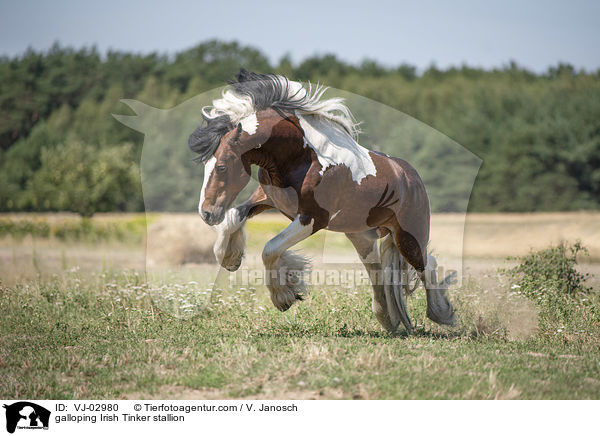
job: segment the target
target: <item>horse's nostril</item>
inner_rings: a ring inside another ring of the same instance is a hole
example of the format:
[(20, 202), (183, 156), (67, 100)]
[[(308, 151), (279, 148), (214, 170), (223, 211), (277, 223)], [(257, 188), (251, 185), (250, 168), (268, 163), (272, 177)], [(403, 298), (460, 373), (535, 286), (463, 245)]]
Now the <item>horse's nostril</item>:
[(206, 221), (208, 223), (211, 217), (211, 213), (207, 211), (204, 211), (202, 214), (204, 221)]

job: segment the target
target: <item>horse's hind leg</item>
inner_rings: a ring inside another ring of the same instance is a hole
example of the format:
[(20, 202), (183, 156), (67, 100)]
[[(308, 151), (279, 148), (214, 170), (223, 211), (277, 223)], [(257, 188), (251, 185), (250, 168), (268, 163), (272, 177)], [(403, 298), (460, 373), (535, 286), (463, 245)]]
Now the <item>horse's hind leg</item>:
[(423, 242), (419, 243), (417, 239), (408, 232), (404, 231), (396, 222), (393, 232), (396, 245), (406, 260), (414, 267), (423, 283), (426, 290), (427, 302), (427, 317), (439, 324), (451, 325), (455, 324), (454, 310), (446, 294), (448, 278), (440, 282), (438, 281), (436, 272), (437, 262), (435, 258), (431, 255), (426, 253), (426, 243)]
[(382, 283), (383, 276), (383, 270), (377, 245), (377, 235), (375, 230), (358, 233), (345, 233), (355, 248), (368, 274), (371, 281), (373, 290), (372, 311), (377, 319), (383, 327), (392, 333), (395, 331), (399, 322), (399, 317), (396, 316), (393, 323), (390, 317), (384, 287)]
[(381, 261), (384, 272), (383, 278), (384, 282), (384, 290), (388, 306), (388, 311), (396, 329), (400, 322), (404, 325), (408, 333), (412, 332), (413, 328), (408, 311), (406, 299), (405, 288), (407, 277), (402, 275), (402, 268), (403, 258), (395, 243), (393, 235), (387, 235), (380, 241), (380, 249)]

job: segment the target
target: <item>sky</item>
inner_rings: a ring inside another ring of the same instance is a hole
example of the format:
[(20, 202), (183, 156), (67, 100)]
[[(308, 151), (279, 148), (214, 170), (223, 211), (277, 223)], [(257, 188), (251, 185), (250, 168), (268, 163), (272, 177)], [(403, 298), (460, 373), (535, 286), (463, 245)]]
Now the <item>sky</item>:
[(16, 1), (0, 0), (0, 55), (15, 56), (21, 54), (29, 47), (39, 50), (47, 49), (56, 41), (65, 46), (79, 47), (95, 45), (101, 52), (111, 49), (145, 53), (154, 52), (173, 54), (209, 39), (232, 40), (260, 49), (274, 63), (287, 53), (295, 63), (311, 55), (333, 53), (343, 60), (356, 63), (368, 57), (386, 66), (408, 63), (422, 70), (433, 64), (440, 68), (464, 65), (487, 68), (502, 67), (512, 60), (531, 70), (541, 72), (560, 62), (570, 63), (578, 69), (594, 71), (600, 68), (600, 1), (513, 1), (385, 1), (381, 0), (341, 1), (221, 1), (146, 1), (106, 0), (95, 2), (67, 0), (22, 0)]

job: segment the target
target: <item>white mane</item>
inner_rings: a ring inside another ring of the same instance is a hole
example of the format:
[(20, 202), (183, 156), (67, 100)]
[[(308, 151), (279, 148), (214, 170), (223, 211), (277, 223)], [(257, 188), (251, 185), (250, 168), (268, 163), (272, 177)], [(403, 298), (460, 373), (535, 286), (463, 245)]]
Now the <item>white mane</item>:
[[(288, 91), (283, 101), (289, 106), (293, 106), (298, 115), (317, 115), (340, 125), (356, 140), (359, 133), (358, 124), (353, 121), (353, 117), (349, 109), (344, 103), (344, 99), (339, 97), (320, 100), (328, 88), (320, 85), (313, 86), (310, 82), (307, 89), (299, 82), (289, 80), (283, 76), (273, 75), (271, 80), (279, 82), (280, 87)], [(231, 88), (222, 92), (222, 98), (213, 100), (213, 105), (204, 107), (201, 112), (207, 119), (213, 119), (226, 114), (234, 125), (256, 111), (252, 99), (249, 95), (238, 95)]]
[(321, 99), (324, 93), (329, 88), (318, 85), (314, 87), (309, 83), (307, 89), (301, 83), (289, 80), (282, 76), (269, 75), (261, 84), (266, 85), (252, 90), (250, 94), (238, 94), (234, 88), (223, 91), (222, 98), (214, 100), (212, 106), (203, 107), (202, 112), (205, 118), (214, 119), (224, 115), (228, 116), (234, 126), (240, 122), (244, 130), (250, 134), (255, 133), (257, 125), (255, 99), (263, 97), (261, 92), (267, 95), (266, 102), (295, 114), (298, 118), (305, 133), (305, 144), (314, 150), (322, 167), (321, 174), (330, 166), (343, 164), (351, 170), (353, 180), (359, 184), (367, 175), (376, 175), (376, 169), (368, 150), (358, 144), (357, 139), (359, 131), (350, 111), (342, 98)]

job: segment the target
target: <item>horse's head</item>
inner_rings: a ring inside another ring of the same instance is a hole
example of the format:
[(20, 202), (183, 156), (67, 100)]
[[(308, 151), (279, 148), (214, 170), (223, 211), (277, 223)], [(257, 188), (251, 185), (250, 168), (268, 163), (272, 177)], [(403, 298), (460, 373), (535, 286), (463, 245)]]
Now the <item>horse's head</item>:
[(199, 205), (199, 212), (204, 221), (210, 225), (219, 224), (223, 219), (225, 213), (239, 193), (249, 182), (250, 174), (250, 167), (243, 162), (239, 148), (239, 141), (241, 134), (241, 124), (223, 136), (216, 151), (212, 157), (206, 161), (204, 171), (204, 178)]
[(269, 139), (274, 122), (278, 121), (268, 114), (258, 113), (253, 113), (240, 121), (235, 128), (226, 117), (219, 119), (208, 120), (207, 125), (199, 128), (190, 136), (189, 145), (192, 150), (197, 152), (205, 159), (204, 178), (199, 205), (199, 213), (205, 222), (210, 225), (218, 225), (223, 219), (225, 214), (239, 193), (249, 182), (251, 172), (249, 161), (243, 157), (244, 153), (260, 146)]

